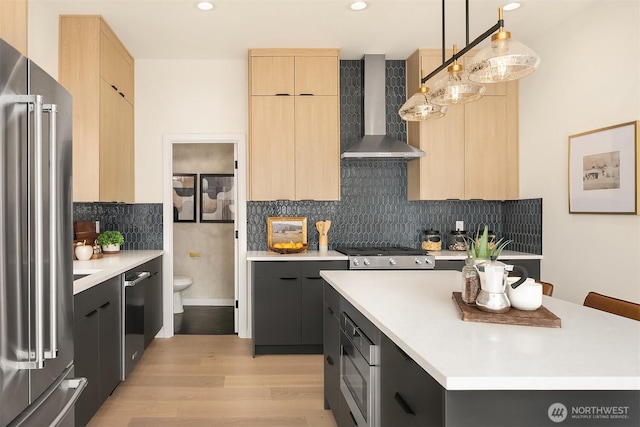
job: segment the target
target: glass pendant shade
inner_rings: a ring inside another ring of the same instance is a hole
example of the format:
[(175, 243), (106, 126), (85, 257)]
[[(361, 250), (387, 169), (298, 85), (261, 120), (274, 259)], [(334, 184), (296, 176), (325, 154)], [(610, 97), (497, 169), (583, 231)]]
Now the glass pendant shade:
[(470, 80), (481, 83), (496, 83), (518, 79), (526, 76), (534, 72), (540, 63), (540, 58), (536, 53), (523, 44), (515, 40), (511, 39), (509, 32), (501, 31), (492, 36), (491, 45), (478, 52), (467, 69), (469, 73)]
[(412, 97), (407, 100), (399, 110), (399, 114), (402, 119), (406, 121), (422, 121), (443, 117), (448, 107), (445, 106), (432, 104), (429, 100), (428, 95), (429, 89), (423, 85), (418, 90)]
[(486, 91), (485, 87), (480, 84), (470, 81), (462, 66), (453, 61), (455, 63), (448, 67), (448, 73), (437, 81), (430, 99), (432, 103), (440, 105), (447, 105), (465, 103), (479, 99)]

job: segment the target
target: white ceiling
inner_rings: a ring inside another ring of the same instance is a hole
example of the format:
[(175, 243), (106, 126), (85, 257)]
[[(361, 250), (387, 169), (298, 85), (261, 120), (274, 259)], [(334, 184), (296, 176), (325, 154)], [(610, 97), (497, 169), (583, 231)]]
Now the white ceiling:
[[(390, 59), (405, 59), (418, 47), (442, 47), (442, 0), (368, 0), (369, 7), (360, 13), (349, 10), (350, 0), (211, 0), (214, 4), (214, 10), (203, 12), (196, 8), (197, 0), (29, 0), (29, 14), (53, 16), (61, 14), (101, 14), (136, 59), (245, 59), (248, 49), (263, 47), (340, 47), (342, 59), (360, 59), (364, 53), (383, 53)], [(576, 14), (591, 3), (604, 0), (519, 0), (523, 7), (513, 12), (505, 12), (505, 29), (511, 32), (513, 37), (528, 45), (538, 36)], [(497, 9), (508, 0), (470, 0), (470, 41), (497, 23)], [(446, 0), (446, 44), (449, 48), (455, 42), (460, 47), (465, 46), (465, 0)]]

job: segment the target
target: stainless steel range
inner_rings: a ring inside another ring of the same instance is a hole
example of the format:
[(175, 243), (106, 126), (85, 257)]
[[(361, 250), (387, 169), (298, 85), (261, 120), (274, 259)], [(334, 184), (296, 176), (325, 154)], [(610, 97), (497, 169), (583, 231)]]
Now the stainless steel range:
[(335, 250), (349, 256), (349, 269), (377, 269), (381, 270), (404, 269), (435, 269), (435, 257), (424, 250), (399, 246), (401, 247), (338, 247)]

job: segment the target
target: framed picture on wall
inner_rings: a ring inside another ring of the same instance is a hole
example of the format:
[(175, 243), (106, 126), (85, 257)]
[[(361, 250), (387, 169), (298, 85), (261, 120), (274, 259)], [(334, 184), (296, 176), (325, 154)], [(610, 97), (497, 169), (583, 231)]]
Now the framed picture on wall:
[(638, 214), (638, 197), (637, 165), (640, 158), (638, 151), (638, 121), (617, 125), (569, 136), (569, 213), (578, 213)]
[(174, 174), (172, 183), (173, 193), (173, 216), (174, 222), (196, 222), (196, 190), (197, 174)]
[(234, 174), (200, 174), (200, 187), (201, 191), (200, 204), (200, 222), (233, 223), (235, 218), (235, 199)]
[(307, 217), (268, 217), (267, 222), (267, 244), (269, 249), (274, 248), (276, 243), (284, 244), (289, 243), (306, 245), (307, 241)]

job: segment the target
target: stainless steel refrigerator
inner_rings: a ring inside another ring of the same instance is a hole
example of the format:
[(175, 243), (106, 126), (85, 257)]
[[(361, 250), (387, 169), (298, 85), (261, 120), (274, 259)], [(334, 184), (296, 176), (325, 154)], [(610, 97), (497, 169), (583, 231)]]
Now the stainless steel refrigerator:
[(73, 317), (72, 202), (71, 174), (72, 104), (70, 94), (48, 74), (5, 42), (0, 40), (0, 258), (0, 426), (74, 426), (73, 405), (86, 385), (86, 379), (74, 377)]

